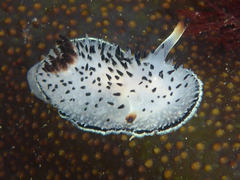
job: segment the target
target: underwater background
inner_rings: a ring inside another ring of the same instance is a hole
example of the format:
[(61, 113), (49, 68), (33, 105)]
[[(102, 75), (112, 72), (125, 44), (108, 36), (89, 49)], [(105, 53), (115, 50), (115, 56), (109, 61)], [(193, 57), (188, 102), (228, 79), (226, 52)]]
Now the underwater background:
[[(240, 15), (236, 10), (240, 8), (240, 0), (231, 0), (224, 4), (223, 0), (216, 1), (174, 0), (149, 1), (145, 0), (56, 0), (39, 0), (33, 1), (21, 0), (0, 0), (0, 179), (37, 179), (59, 180), (64, 179), (108, 179), (140, 180), (159, 179), (230, 180), (240, 179), (240, 62), (239, 55), (240, 23), (239, 19)], [(28, 69), (48, 54), (49, 49), (53, 47), (60, 34), (72, 39), (88, 36), (102, 39), (119, 45), (124, 51), (128, 46), (133, 52), (144, 51), (149, 52), (155, 49), (164, 39), (168, 37), (179, 21), (186, 18), (190, 19), (188, 30), (171, 51), (168, 58), (181, 63), (195, 72), (204, 84), (203, 88), (204, 92), (202, 101), (195, 116), (178, 130), (165, 135), (157, 135), (129, 140), (129, 136), (123, 134), (106, 136), (82, 131), (67, 121), (59, 117), (57, 110), (34, 96), (30, 91), (26, 76)]]

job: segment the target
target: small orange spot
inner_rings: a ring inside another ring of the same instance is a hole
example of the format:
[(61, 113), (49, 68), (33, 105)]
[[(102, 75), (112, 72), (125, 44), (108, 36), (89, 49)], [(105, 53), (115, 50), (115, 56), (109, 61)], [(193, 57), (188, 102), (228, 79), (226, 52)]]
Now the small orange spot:
[(119, 19), (116, 21), (116, 25), (119, 27), (122, 26), (124, 22), (122, 21), (124, 20)]
[(53, 8), (53, 13), (56, 14), (58, 14), (60, 11), (60, 9), (56, 7)]
[(85, 11), (82, 11), (81, 15), (83, 16), (81, 17), (86, 17), (89, 13), (87, 10), (83, 10)]
[(37, 4), (34, 4), (33, 8), (37, 10), (39, 10), (41, 8), (41, 4), (39, 3), (35, 3)]
[(131, 113), (127, 115), (126, 119), (127, 123), (133, 123), (134, 119), (135, 120), (137, 116), (135, 113)]
[(75, 26), (77, 23), (77, 21), (73, 19), (70, 20), (70, 25), (73, 26)]
[(24, 12), (26, 9), (26, 7), (22, 5), (21, 4), (18, 8), (18, 9), (20, 12)]
[(5, 31), (4, 30), (0, 30), (0, 37), (3, 37), (5, 35)]
[(42, 23), (44, 24), (48, 23), (48, 17), (47, 16), (43, 16), (41, 20)]
[(134, 28), (136, 26), (136, 22), (134, 21), (130, 21), (128, 25), (129, 25), (130, 28)]

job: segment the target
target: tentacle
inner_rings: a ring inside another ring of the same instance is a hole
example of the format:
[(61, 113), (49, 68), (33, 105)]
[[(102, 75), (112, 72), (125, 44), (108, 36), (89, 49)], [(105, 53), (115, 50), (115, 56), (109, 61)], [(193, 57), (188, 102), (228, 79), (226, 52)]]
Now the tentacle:
[(154, 52), (154, 55), (157, 56), (161, 54), (161, 50), (165, 51), (163, 52), (164, 58), (165, 59), (171, 49), (174, 45), (179, 39), (182, 35), (187, 27), (187, 23), (186, 23), (182, 21), (180, 21), (175, 28), (171, 35), (163, 42), (162, 42)]

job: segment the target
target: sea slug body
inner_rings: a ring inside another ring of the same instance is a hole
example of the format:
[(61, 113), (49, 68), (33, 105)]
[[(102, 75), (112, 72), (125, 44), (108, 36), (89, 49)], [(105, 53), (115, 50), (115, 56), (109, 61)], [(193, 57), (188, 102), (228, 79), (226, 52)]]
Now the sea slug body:
[(62, 36), (55, 47), (51, 49), (47, 57), (33, 66), (28, 72), (27, 76), (29, 85), (32, 92), (40, 99), (58, 108), (60, 116), (70, 121), (79, 128), (83, 130), (104, 134), (116, 134), (123, 133), (137, 137), (156, 134), (164, 134), (177, 129), (189, 120), (196, 112), (202, 97), (202, 82), (193, 71), (183, 68), (183, 65), (173, 64), (172, 60), (166, 61), (166, 57), (173, 46), (178, 40), (186, 28), (185, 23), (180, 21), (173, 32), (155, 51), (142, 59), (138, 54), (133, 55), (129, 49), (124, 52), (118, 46), (99, 39), (88, 37), (70, 40)]

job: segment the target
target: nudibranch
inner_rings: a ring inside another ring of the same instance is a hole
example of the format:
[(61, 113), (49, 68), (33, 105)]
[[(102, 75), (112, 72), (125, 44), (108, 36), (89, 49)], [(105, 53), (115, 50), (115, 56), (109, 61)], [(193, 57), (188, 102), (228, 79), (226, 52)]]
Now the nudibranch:
[(110, 133), (117, 134), (123, 133), (137, 137), (141, 137), (156, 134), (164, 134), (177, 129), (187, 122), (196, 112), (202, 98), (202, 82), (193, 71), (182, 67), (182, 65), (174, 64), (172, 60), (166, 61), (166, 56), (174, 45), (182, 35), (186, 27), (185, 23), (180, 21), (170, 36), (153, 52), (141, 59), (139, 53), (132, 55), (130, 49), (124, 51), (117, 45), (111, 44), (103, 40), (89, 37), (74, 39), (70, 40), (65, 37), (60, 35), (61, 40), (58, 40), (56, 45), (42, 61), (37, 63), (28, 71), (27, 78), (31, 91), (39, 98), (57, 108), (60, 116), (70, 121), (77, 127), (83, 130), (105, 135)]

